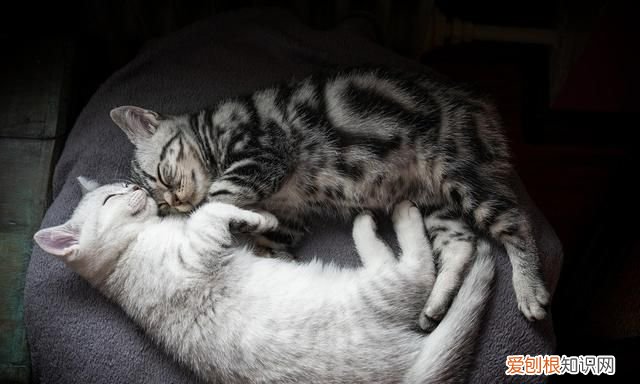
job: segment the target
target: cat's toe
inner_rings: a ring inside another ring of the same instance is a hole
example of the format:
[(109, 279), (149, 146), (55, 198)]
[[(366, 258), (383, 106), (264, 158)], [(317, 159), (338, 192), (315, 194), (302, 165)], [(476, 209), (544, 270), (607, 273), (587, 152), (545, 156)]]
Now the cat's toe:
[(437, 304), (432, 303), (430, 304), (428, 303), (425, 307), (423, 311), (429, 318), (433, 319), (438, 322), (441, 321), (447, 311), (447, 306), (443, 303), (435, 303)]
[(354, 220), (354, 229), (366, 229), (376, 231), (377, 229), (377, 224), (374, 218), (373, 219), (373, 214), (369, 211), (364, 211), (358, 215)]
[(426, 311), (422, 311), (420, 315), (418, 323), (419, 323), (419, 327), (424, 331), (427, 332), (431, 332), (436, 328), (439, 323), (439, 320), (437, 320), (431, 317), (424, 312)]
[(541, 306), (537, 303), (533, 302), (526, 302), (524, 303), (520, 303), (518, 306), (520, 310), (523, 314), (527, 320), (532, 321), (531, 322), (539, 320), (543, 320), (546, 316), (546, 310)]
[(536, 298), (539, 304), (543, 306), (548, 306), (550, 302), (550, 298), (551, 298), (550, 294), (545, 287), (541, 286), (543, 287), (537, 287), (536, 290)]
[(261, 212), (262, 219), (259, 222), (257, 230), (261, 232), (265, 232), (269, 231), (274, 230), (278, 227), (279, 223), (277, 218), (272, 214), (268, 212)]
[[(543, 320), (546, 316), (547, 311), (546, 311), (545, 307), (548, 303), (548, 292), (537, 294), (532, 288), (530, 292), (517, 294), (518, 307), (525, 317), (530, 321)], [(539, 297), (545, 300), (539, 300)]]
[(516, 296), (518, 307), (525, 317), (530, 321), (543, 320), (546, 316), (546, 307), (550, 301), (550, 295), (541, 278), (536, 275), (529, 275), (522, 273), (514, 273), (513, 278), (513, 286)]
[(410, 201), (405, 200), (395, 206), (392, 219), (394, 223), (397, 223), (409, 220), (415, 213), (411, 212), (415, 210), (419, 217), (419, 212)]
[(276, 217), (267, 212), (255, 213), (251, 212), (248, 216), (236, 218), (232, 219), (229, 224), (230, 229), (235, 232), (251, 234), (259, 234), (275, 230), (278, 226), (278, 221)]

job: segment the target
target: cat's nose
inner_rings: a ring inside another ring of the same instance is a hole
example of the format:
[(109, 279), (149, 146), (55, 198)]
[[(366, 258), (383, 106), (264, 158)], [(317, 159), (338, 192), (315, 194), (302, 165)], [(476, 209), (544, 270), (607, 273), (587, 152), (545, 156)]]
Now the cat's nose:
[(173, 194), (169, 192), (165, 192), (163, 195), (164, 200), (166, 201), (169, 206), (174, 206), (174, 203)]
[(165, 192), (163, 196), (166, 202), (171, 206), (176, 206), (181, 204), (181, 200), (178, 197), (178, 196), (173, 193), (169, 192)]

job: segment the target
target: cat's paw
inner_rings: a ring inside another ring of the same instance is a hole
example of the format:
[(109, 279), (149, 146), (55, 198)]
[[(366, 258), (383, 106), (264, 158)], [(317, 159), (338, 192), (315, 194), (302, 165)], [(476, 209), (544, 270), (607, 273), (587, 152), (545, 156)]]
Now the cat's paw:
[(260, 234), (275, 230), (278, 226), (278, 219), (270, 213), (264, 211), (259, 213), (247, 211), (246, 210), (242, 216), (235, 218), (230, 221), (230, 228), (234, 231), (242, 233), (255, 234)]
[[(420, 315), (419, 324), (422, 330), (429, 332), (433, 331), (444, 317), (449, 309), (454, 296), (458, 291), (453, 289), (458, 285), (455, 282), (450, 284), (446, 281), (441, 281), (436, 283), (436, 285), (432, 291)], [(440, 280), (441, 276), (438, 277)]]
[(430, 332), (437, 326), (444, 317), (449, 308), (451, 300), (449, 297), (434, 297), (433, 291), (422, 311), (419, 323), (422, 330)]
[(354, 219), (353, 228), (354, 232), (361, 232), (359, 233), (365, 232), (367, 233), (372, 232), (376, 232), (377, 228), (377, 224), (374, 218), (372, 213), (369, 211), (363, 211)]
[(550, 295), (543, 283), (539, 278), (526, 278), (525, 275), (519, 274), (518, 275), (514, 274), (513, 279), (513, 284), (519, 309), (529, 321), (543, 320), (546, 316), (546, 308), (550, 301)]
[(418, 322), (419, 327), (424, 331), (429, 333), (431, 332), (436, 328), (440, 321), (435, 319), (428, 314), (427, 314), (426, 310), (423, 310), (420, 314)]
[(259, 222), (257, 229), (260, 233), (265, 232), (271, 231), (276, 229), (280, 226), (279, 221), (276, 216), (269, 212), (264, 210), (253, 210), (253, 212), (263, 217)]
[(413, 205), (410, 201), (404, 201), (398, 204), (397, 204), (394, 210), (392, 218), (395, 227), (399, 230), (400, 228), (416, 226), (423, 226), (422, 221), (422, 216), (418, 208)]
[(278, 228), (279, 224), (278, 219), (272, 214), (268, 212), (263, 211), (257, 214), (261, 217), (257, 221), (255, 228), (251, 233), (263, 233), (267, 232), (272, 231)]

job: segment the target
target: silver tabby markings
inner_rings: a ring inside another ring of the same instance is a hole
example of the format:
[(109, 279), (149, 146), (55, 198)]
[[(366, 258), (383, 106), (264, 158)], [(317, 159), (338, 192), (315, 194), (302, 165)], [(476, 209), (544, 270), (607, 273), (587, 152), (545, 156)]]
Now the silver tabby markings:
[(401, 203), (394, 212), (394, 224), (402, 252), (399, 258), (378, 238), (374, 220), (367, 214), (357, 216), (352, 235), (364, 266), (355, 269), (323, 264), (317, 261), (305, 264), (285, 260), (258, 258), (247, 245), (237, 242), (232, 228), (260, 233), (276, 228), (277, 220), (272, 216), (245, 210), (223, 203), (206, 203), (189, 216), (160, 219), (154, 201), (135, 186), (108, 185), (100, 187), (85, 181), (87, 192), (69, 221), (59, 226), (40, 230), (34, 238), (42, 248), (58, 257), (122, 308), (157, 343), (206, 382), (247, 383), (466, 383), (475, 344), (490, 293), (494, 270), (488, 242), (478, 240), (477, 256), (450, 310), (433, 333), (427, 335), (413, 325), (435, 280), (434, 263), (422, 223), (421, 213), (409, 203)]
[[(513, 268), (513, 284), (519, 307), (529, 320), (542, 319), (550, 298), (544, 283), (537, 250), (528, 219), (518, 206), (509, 182), (512, 172), (507, 145), (502, 133), (498, 116), (492, 105), (471, 92), (430, 75), (393, 72), (381, 69), (352, 69), (327, 75), (311, 76), (301, 81), (259, 90), (250, 95), (223, 100), (211, 108), (190, 114), (171, 116), (136, 107), (118, 107), (111, 112), (112, 117), (136, 146), (133, 173), (135, 180), (151, 191), (163, 210), (186, 212), (206, 201), (216, 201), (269, 210), (281, 220), (281, 229), (264, 235), (272, 246), (293, 242), (304, 233), (305, 221), (311, 214), (333, 214), (347, 216), (363, 209), (388, 210), (401, 200), (410, 200), (425, 210), (442, 209), (436, 218), (442, 227), (462, 218), (471, 225), (470, 229), (487, 233), (505, 246)], [(444, 263), (452, 263), (448, 276), (458, 276), (439, 286), (432, 306), (426, 305), (424, 315), (438, 322), (457, 288), (465, 262), (454, 254), (463, 248), (467, 262), (471, 243), (453, 252), (446, 242), (458, 244), (473, 237), (453, 235), (466, 227), (460, 223), (429, 236), (441, 244)], [(437, 293), (441, 288), (449, 293)]]

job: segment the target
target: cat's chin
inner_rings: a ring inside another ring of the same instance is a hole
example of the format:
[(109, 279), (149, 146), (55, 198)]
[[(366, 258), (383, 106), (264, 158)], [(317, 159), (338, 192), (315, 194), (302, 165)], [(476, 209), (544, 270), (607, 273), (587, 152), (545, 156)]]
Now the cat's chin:
[(186, 214), (187, 214), (193, 211), (194, 210), (193, 205), (189, 204), (184, 204), (182, 205), (181, 205), (173, 207), (173, 208), (177, 213)]
[(182, 215), (186, 215), (194, 211), (193, 205), (189, 204), (184, 204), (180, 206), (170, 206), (164, 202), (160, 204), (158, 212), (160, 216)]

